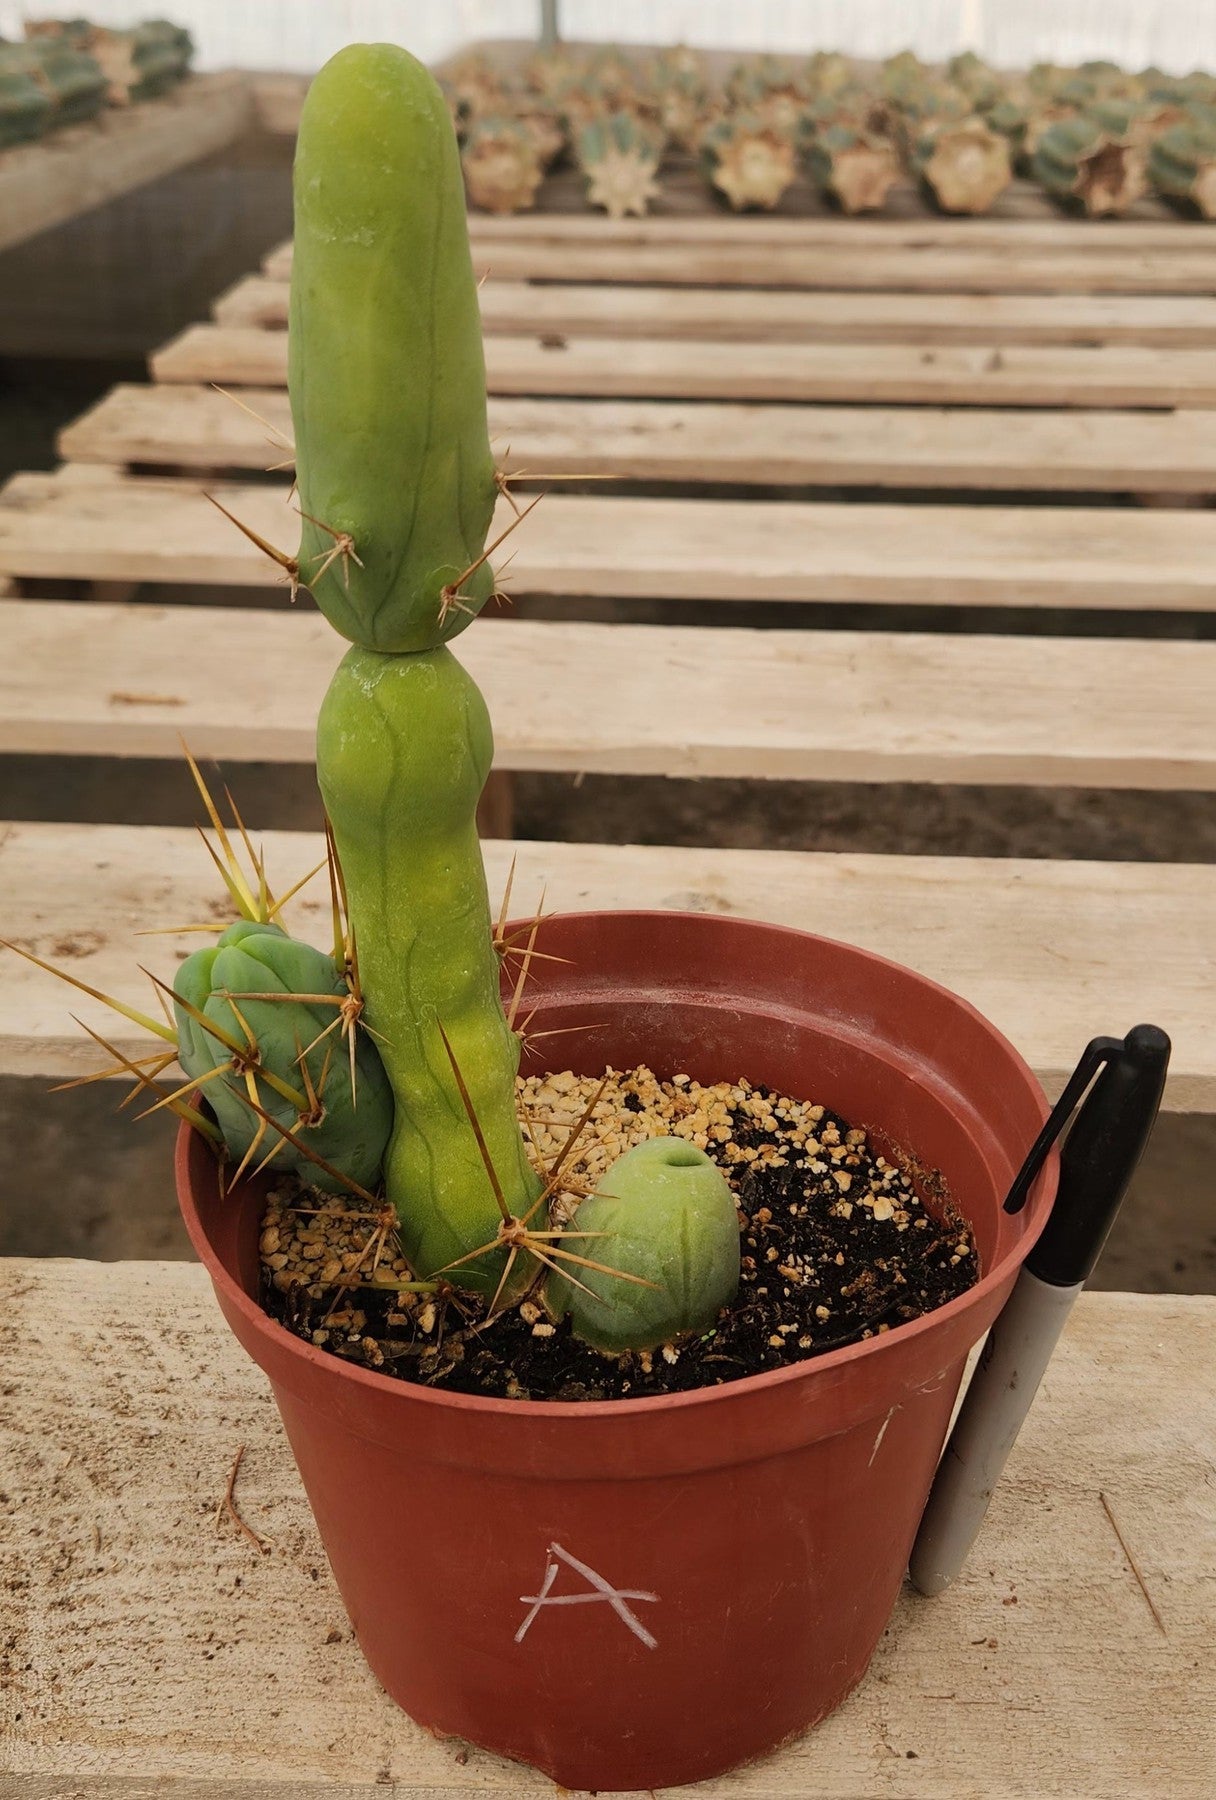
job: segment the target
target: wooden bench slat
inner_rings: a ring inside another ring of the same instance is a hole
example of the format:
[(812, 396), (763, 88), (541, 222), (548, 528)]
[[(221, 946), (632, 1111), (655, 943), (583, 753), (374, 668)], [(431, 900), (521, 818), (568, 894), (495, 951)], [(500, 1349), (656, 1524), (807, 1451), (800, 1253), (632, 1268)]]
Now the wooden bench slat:
[[(622, 846), (522, 842), (486, 845), (489, 882), (496, 901), (516, 857), (515, 901), (525, 911), (544, 887), (548, 905), (560, 910), (647, 908), (716, 911), (792, 925), (849, 940), (914, 967), (965, 995), (1010, 1036), (1054, 1094), (1089, 1036), (1151, 1018), (1169, 1030), (1174, 1046), (1166, 1104), (1176, 1110), (1216, 1110), (1216, 967), (1209, 953), (1216, 912), (1216, 868), (1205, 866)], [(0, 887), (4, 934), (98, 988), (145, 1008), (148, 988), (138, 961), (164, 975), (200, 941), (194, 935), (133, 938), (140, 928), (166, 928), (212, 917), (219, 883), (193, 832), (183, 829), (16, 822), (0, 828)], [(0, 951), (0, 1072), (66, 1077), (100, 1065), (100, 1054), (68, 1016), (75, 1011), (129, 1051), (140, 1039), (135, 1028), (26, 962)], [(284, 892), (319, 860), (317, 842), (308, 834), (264, 834), (271, 884)], [(327, 889), (319, 878), (289, 908), (290, 928), (323, 944), (331, 932)]]
[[(1216, 786), (1216, 643), (663, 626), (489, 620), (460, 637), (457, 653), (483, 688), (496, 726), (498, 767), (617, 773), (855, 781), (969, 782), (1205, 790)], [(319, 613), (110, 605), (0, 600), (0, 752), (174, 756), (183, 732), (197, 754), (245, 760), (312, 761), (315, 716), (342, 646)]]
[[(204, 1271), (193, 1264), (18, 1259), (4, 1269), (3, 1303), (10, 1328), (10, 1455), (21, 1484), (9, 1535), (15, 1581), (6, 1616), (14, 1637), (15, 1701), (5, 1754), (35, 1800), (273, 1800), (373, 1800), (385, 1782), (418, 1800), (549, 1799), (553, 1784), (537, 1773), (427, 1734), (391, 1703), (363, 1662), (325, 1560), (266, 1381), (223, 1324)], [(1216, 1302), (1209, 1296), (1083, 1294), (997, 1491), (975, 1553), (956, 1584), (932, 1604), (904, 1593), (866, 1681), (839, 1712), (769, 1759), (697, 1788), (699, 1800), (827, 1800), (874, 1791), (874, 1769), (889, 1800), (1000, 1800), (1080, 1791), (1096, 1769), (1105, 1800), (1202, 1800), (1210, 1790), (1210, 1568), (1216, 1545), (1204, 1449), (1212, 1433)], [(244, 1445), (236, 1504), (273, 1549), (260, 1557), (232, 1524), (214, 1522), (234, 1453)], [(1103, 1491), (1165, 1624), (1158, 1631), (1100, 1499)]]
[[(507, 468), (641, 480), (1022, 490), (1212, 492), (1216, 487), (1216, 410), (1171, 413), (990, 411), (979, 409), (786, 406), (645, 401), (581, 401), (492, 397), (488, 416), (500, 459)], [(60, 451), (67, 461), (221, 469), (265, 469), (284, 456), (260, 424), (223, 395), (208, 387), (120, 384), (59, 434)], [(285, 392), (255, 387), (242, 395), (290, 445), (291, 423)]]
[[(861, 293), (678, 289), (640, 286), (602, 287), (490, 281), (480, 288), (481, 317), (487, 334), (556, 333), (608, 338), (633, 337), (769, 343), (860, 342), (1011, 344), (1129, 343), (1144, 346), (1205, 348), (1216, 344), (1216, 299), (1210, 296), (1147, 296)], [(256, 275), (243, 278), (213, 303), (213, 317), (221, 324), (280, 329), (287, 325), (289, 283)]]
[[(475, 272), (495, 279), (717, 287), (926, 292), (1209, 294), (1212, 288), (1211, 257), (1206, 238), (1181, 237), (1182, 249), (1122, 250), (1116, 247), (1073, 249), (1053, 241), (1024, 250), (1015, 247), (969, 248), (964, 236), (957, 248), (858, 246), (842, 231), (822, 241), (767, 244), (761, 255), (744, 240), (679, 242), (665, 235), (655, 241), (617, 243), (595, 237), (556, 243), (520, 237), (474, 243)], [(263, 272), (279, 280), (291, 272), (291, 247), (286, 244), (265, 258)]]
[[(547, 496), (512, 541), (511, 593), (625, 598), (774, 600), (1208, 610), (1216, 606), (1216, 513), (1210, 511), (827, 504), (566, 496), (559, 491)], [(281, 572), (184, 478), (127, 477), (100, 465), (78, 464), (54, 474), (16, 475), (0, 493), (0, 575), (60, 580), (239, 585), (280, 592)], [(207, 490), (268, 541), (291, 547), (299, 530), (285, 484), (215, 482)], [(494, 533), (511, 523), (505, 503), (495, 518)]]
[(0, 159), (0, 250), (8, 248), (202, 158), (233, 142), (250, 123), (253, 115), (252, 85), (247, 75), (229, 70), (191, 77), (161, 97), (125, 109), (107, 108), (96, 119), (59, 130), (46, 139), (6, 149)]
[[(556, 338), (536, 335), (490, 335), (485, 340), (487, 390), (498, 395), (583, 395), (599, 397), (971, 406), (1210, 408), (1216, 405), (1216, 350), (1156, 349), (1133, 346), (918, 346), (896, 343), (842, 344), (718, 343), (673, 339)], [(196, 323), (150, 357), (153, 378), (162, 382), (286, 388), (287, 335), (254, 327)]]
[(744, 248), (807, 247), (890, 249), (942, 252), (989, 250), (1063, 249), (1071, 253), (1095, 250), (1190, 252), (1216, 249), (1216, 224), (1190, 218), (1086, 220), (1063, 214), (1036, 219), (935, 217), (930, 214), (909, 218), (757, 215), (741, 216), (709, 208), (702, 213), (680, 217), (659, 215), (613, 220), (598, 212), (526, 212), (502, 217), (471, 210), (468, 217), (470, 240), (476, 245), (528, 242), (564, 247), (567, 243), (710, 245)]

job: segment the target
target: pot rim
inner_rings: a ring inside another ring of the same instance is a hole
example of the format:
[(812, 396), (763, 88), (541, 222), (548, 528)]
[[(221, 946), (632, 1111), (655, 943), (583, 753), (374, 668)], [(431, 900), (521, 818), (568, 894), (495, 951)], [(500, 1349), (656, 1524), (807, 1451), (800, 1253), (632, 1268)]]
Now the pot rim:
[[(725, 1403), (780, 1388), (814, 1373), (821, 1377), (845, 1370), (867, 1355), (888, 1353), (892, 1344), (910, 1345), (979, 1304), (1015, 1272), (1045, 1227), (1055, 1193), (1059, 1150), (1052, 1148), (1033, 1184), (1022, 1215), (1026, 1226), (1020, 1238), (974, 1285), (944, 1305), (883, 1333), (779, 1368), (677, 1393), (595, 1401), (517, 1400), (439, 1390), (366, 1369), (306, 1342), (272, 1317), (259, 1302), (247, 1294), (216, 1253), (197, 1213), (189, 1167), (195, 1129), (183, 1120), (177, 1136), (175, 1159), (179, 1202), (190, 1241), (226, 1306), (234, 1308), (252, 1329), (322, 1376), (352, 1382), (369, 1394), (401, 1397), (405, 1388), (411, 1401), (471, 1417), (572, 1420), (640, 1417)], [(709, 918), (725, 928), (761, 926), (765, 931), (843, 948), (944, 996), (976, 1021), (999, 1044), (1028, 1087), (1039, 1092), (1043, 1121), (1051, 1109), (1037, 1077), (1008, 1038), (967, 1000), (905, 964), (838, 939), (764, 921), (678, 909), (621, 909), (563, 912), (552, 917), (580, 921), (626, 915), (640, 922), (684, 919), (702, 924)]]

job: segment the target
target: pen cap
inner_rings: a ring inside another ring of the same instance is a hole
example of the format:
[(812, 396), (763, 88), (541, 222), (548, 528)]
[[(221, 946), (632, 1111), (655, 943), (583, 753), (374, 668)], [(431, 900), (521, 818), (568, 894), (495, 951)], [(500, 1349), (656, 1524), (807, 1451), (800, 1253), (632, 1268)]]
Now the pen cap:
[(1148, 1139), (1159, 1108), (1170, 1054), (1170, 1038), (1156, 1026), (1141, 1024), (1129, 1031), (1120, 1052), (1109, 1060), (1096, 1079), (1069, 1132), (1060, 1154), (1060, 1180), (1056, 1202), (1042, 1234), (1024, 1267), (1041, 1280), (1061, 1287), (1084, 1281), (1094, 1267)]

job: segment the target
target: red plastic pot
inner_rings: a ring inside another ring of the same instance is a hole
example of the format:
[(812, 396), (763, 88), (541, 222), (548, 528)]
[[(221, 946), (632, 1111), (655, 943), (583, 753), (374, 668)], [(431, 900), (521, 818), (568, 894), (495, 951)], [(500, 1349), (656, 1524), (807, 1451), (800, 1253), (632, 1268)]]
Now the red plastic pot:
[(209, 1148), (186, 1129), (178, 1145), (178, 1186), (185, 1221), (233, 1331), (270, 1379), (333, 1570), (367, 1660), (389, 1693), (419, 1722), (540, 1768), (568, 1788), (662, 1788), (709, 1776), (764, 1753), (827, 1715), (861, 1679), (896, 1599), (968, 1352), (997, 1314), (1050, 1209), (1057, 1171), (1053, 1156), (1020, 1216), (1003, 1215), (1001, 1201), (1047, 1110), (1040, 1086), (1009, 1043), (969, 1005), (933, 983), (874, 955), (800, 932), (705, 914), (564, 915), (546, 925), (545, 948), (571, 960), (546, 964), (537, 1027), (591, 1025), (561, 1041), (576, 1070), (647, 1065), (709, 1081), (742, 1077), (827, 1105), (942, 1175), (978, 1246), (983, 1276), (972, 1290), (924, 1318), (794, 1367), (679, 1396), (604, 1403), (516, 1402), (439, 1393), (349, 1366), (272, 1323), (257, 1302), (260, 1183), (220, 1200)]

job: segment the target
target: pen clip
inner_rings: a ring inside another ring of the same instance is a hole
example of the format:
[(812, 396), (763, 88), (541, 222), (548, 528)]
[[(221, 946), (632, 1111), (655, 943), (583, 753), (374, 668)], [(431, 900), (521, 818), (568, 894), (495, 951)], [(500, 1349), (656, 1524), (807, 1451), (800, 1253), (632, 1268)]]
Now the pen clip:
[(1017, 1174), (1004, 1201), (1004, 1211), (1008, 1214), (1017, 1214), (1024, 1206), (1030, 1188), (1040, 1172), (1050, 1150), (1061, 1134), (1090, 1084), (1101, 1068), (1125, 1054), (1125, 1039), (1098, 1035), (1087, 1045)]

